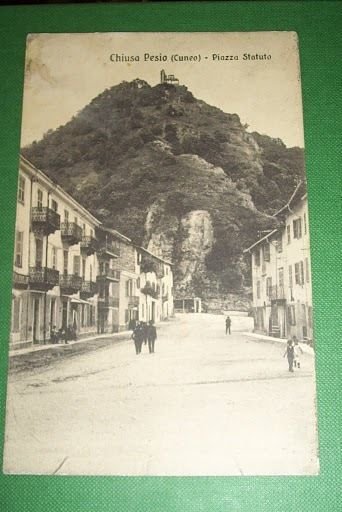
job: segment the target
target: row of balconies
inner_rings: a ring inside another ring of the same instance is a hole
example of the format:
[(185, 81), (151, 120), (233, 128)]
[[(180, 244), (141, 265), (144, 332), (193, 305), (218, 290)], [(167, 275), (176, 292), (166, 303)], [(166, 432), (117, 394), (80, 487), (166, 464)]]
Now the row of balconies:
[(61, 231), (62, 244), (71, 246), (80, 243), (81, 251), (88, 256), (96, 252), (98, 253), (100, 257), (120, 257), (120, 250), (119, 246), (107, 241), (100, 242), (95, 238), (91, 236), (85, 236), (81, 227), (74, 222), (60, 222), (60, 215), (53, 210), (47, 207), (33, 207), (31, 218), (33, 233), (40, 235), (49, 235), (59, 230)]
[(70, 274), (60, 274), (58, 270), (45, 267), (30, 267), (29, 271), (29, 275), (23, 275), (16, 272), (13, 273), (13, 286), (16, 288), (26, 288), (30, 285), (30, 289), (44, 291), (51, 289), (55, 286), (60, 286), (62, 292), (68, 295), (80, 292), (85, 297), (93, 296), (98, 290), (97, 284), (106, 280), (116, 281), (120, 281), (120, 271), (111, 269), (102, 269), (101, 274), (97, 276), (97, 282), (83, 280), (81, 276)]

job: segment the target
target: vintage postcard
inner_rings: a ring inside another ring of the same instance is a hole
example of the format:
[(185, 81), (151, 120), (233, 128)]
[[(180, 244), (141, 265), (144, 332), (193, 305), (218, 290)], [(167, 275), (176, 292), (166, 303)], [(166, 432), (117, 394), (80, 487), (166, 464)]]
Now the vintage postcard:
[(292, 32), (238, 33), (127, 33), (29, 34), (27, 42), (13, 270), (11, 331), (9, 335), (9, 370), (3, 471), (8, 474), (165, 476), (200, 475), (315, 475), (319, 472), (308, 206), (305, 174), (300, 70), (297, 35)]

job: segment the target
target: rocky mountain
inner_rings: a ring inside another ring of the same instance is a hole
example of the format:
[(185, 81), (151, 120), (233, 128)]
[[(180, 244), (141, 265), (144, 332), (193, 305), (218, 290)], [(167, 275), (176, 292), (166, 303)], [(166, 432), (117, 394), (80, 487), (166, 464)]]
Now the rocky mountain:
[(42, 140), (22, 149), (24, 156), (53, 178), (104, 223), (120, 231), (157, 254), (175, 263), (175, 283), (178, 294), (195, 294), (205, 298), (222, 297), (232, 294), (243, 298), (248, 282), (248, 263), (242, 258), (242, 249), (256, 237), (256, 231), (273, 227), (275, 222), (270, 215), (285, 203), (294, 189), (296, 181), (304, 175), (303, 151), (299, 148), (288, 148), (279, 140), (255, 133), (249, 133), (236, 114), (228, 114), (195, 98), (185, 86), (162, 84), (152, 87), (144, 81), (138, 79), (128, 83), (124, 82), (104, 91), (65, 125), (47, 133)]

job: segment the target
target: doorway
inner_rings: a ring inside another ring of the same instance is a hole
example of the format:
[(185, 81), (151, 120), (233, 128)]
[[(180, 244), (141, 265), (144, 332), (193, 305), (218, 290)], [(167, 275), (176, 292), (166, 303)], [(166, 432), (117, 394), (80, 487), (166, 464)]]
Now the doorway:
[(38, 344), (39, 340), (39, 326), (40, 328), (39, 315), (40, 303), (39, 298), (34, 298), (33, 301), (33, 342)]

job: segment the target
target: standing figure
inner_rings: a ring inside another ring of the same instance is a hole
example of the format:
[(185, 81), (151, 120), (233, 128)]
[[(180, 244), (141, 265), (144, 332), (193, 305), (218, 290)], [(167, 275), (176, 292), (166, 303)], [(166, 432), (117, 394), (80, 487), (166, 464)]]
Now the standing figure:
[(141, 324), (143, 333), (143, 342), (146, 346), (148, 339), (148, 333), (149, 327), (147, 323), (146, 322), (142, 322)]
[(229, 316), (228, 315), (225, 322), (226, 328), (226, 335), (227, 333), (231, 334), (231, 320)]
[(300, 359), (300, 355), (303, 354), (303, 351), (299, 344), (299, 342), (296, 336), (293, 336), (294, 352), (294, 367), (300, 368), (301, 366)]
[(143, 340), (143, 331), (142, 327), (138, 324), (137, 324), (133, 331), (131, 338), (134, 340), (135, 348), (136, 353), (137, 355), (141, 353), (141, 349)]
[(289, 339), (287, 343), (287, 347), (286, 349), (283, 357), (287, 356), (289, 368), (290, 373), (291, 372), (295, 371), (293, 370), (294, 356), (295, 358), (294, 345), (292, 339)]
[(148, 335), (148, 339), (149, 353), (154, 353), (155, 340), (157, 339), (157, 333), (156, 328), (153, 324), (153, 323), (152, 319), (147, 327)]

